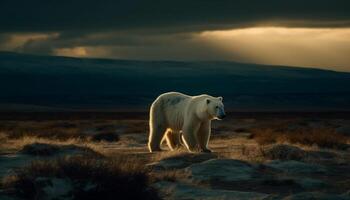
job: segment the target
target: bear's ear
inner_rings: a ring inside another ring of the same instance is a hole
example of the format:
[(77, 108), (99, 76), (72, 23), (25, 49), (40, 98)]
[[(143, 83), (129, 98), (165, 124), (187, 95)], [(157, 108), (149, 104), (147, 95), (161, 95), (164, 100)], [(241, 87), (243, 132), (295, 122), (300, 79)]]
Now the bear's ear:
[(223, 97), (222, 98), (221, 96), (217, 98), (221, 101), (223, 101)]
[(210, 99), (207, 98), (206, 101), (207, 105), (208, 104), (210, 103)]

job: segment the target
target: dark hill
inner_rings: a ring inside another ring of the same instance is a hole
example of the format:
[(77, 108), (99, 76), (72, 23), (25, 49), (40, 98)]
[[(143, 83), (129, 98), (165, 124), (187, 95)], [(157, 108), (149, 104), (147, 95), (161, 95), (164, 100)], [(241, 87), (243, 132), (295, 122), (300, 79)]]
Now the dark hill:
[(346, 73), (316, 69), (261, 65), (230, 62), (188, 62), (166, 61), (144, 61), (97, 59), (88, 59), (48, 56), (39, 56), (2, 52), (0, 56), (0, 99), (1, 109), (12, 108), (19, 109), (23, 108), (44, 109), (52, 108), (101, 109), (146, 109), (155, 97), (161, 93), (169, 91), (178, 91), (193, 95), (204, 93), (223, 96), (228, 109), (235, 110), (350, 110), (350, 73)]

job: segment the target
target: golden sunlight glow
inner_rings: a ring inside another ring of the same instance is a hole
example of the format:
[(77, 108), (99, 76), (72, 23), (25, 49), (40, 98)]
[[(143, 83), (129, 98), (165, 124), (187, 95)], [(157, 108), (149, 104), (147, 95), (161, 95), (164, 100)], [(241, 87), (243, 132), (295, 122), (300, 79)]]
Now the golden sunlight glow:
[(88, 56), (87, 49), (84, 47), (76, 47), (72, 48), (59, 48), (54, 50), (54, 54), (60, 56), (78, 57), (84, 57)]
[[(44, 53), (61, 56), (86, 57), (113, 58), (151, 60), (221, 60), (242, 62), (273, 65), (279, 65), (320, 68), (341, 71), (350, 71), (350, 60), (349, 56), (350, 48), (350, 28), (296, 28), (274, 27), (256, 27), (252, 28), (225, 30), (207, 31), (192, 33), (184, 33), (172, 35), (135, 34), (131, 39), (116, 32), (108, 32), (88, 35), (83, 38), (74, 38), (66, 39), (61, 37), (60, 33), (23, 33), (1, 34), (0, 51), (14, 51), (28, 53)], [(124, 36), (128, 41), (124, 42)], [(108, 43), (109, 39), (111, 44)]]
[(15, 49), (20, 48), (24, 46), (28, 43), (32, 41), (42, 41), (47, 40), (51, 38), (55, 38), (59, 36), (59, 34), (57, 33), (16, 33), (18, 34), (13, 34), (9, 35), (8, 39), (4, 41), (4, 42), (0, 44), (0, 50), (5, 51), (10, 51)]
[[(257, 28), (251, 28), (230, 30), (214, 31), (206, 31), (199, 34), (198, 38), (204, 42), (206, 42), (224, 52), (228, 52), (226, 56), (229, 59), (244, 62), (250, 62), (266, 64), (316, 67), (325, 68), (333, 67), (338, 70), (350, 71), (350, 60), (349, 56), (350, 48), (350, 28), (337, 28), (333, 29), (325, 28), (291, 28), (269, 27), (261, 27)], [(229, 52), (233, 52), (231, 56)]]
[(56, 48), (54, 49), (52, 54), (58, 56), (77, 57), (82, 57), (101, 58), (116, 58), (116, 56), (114, 55), (112, 56), (108, 53), (110, 53), (110, 49), (108, 47), (100, 46), (94, 47), (96, 46), (78, 46), (76, 47)]

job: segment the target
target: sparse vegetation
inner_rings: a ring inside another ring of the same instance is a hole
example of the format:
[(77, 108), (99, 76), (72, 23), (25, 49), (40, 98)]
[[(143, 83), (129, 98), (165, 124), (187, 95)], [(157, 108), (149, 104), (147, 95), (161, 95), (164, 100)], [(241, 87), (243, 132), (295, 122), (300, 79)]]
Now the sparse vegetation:
[[(4, 141), (0, 149), (0, 152), (9, 153), (13, 153), (17, 152), (22, 153), (36, 155), (34, 154), (41, 155), (53, 155), (57, 152), (61, 152), (67, 150), (78, 150), (82, 152), (90, 152), (90, 150), (99, 154), (105, 154), (104, 149), (97, 143), (85, 140), (79, 139), (71, 139), (63, 141), (51, 138), (50, 139), (34, 137), (24, 136), (26, 137), (15, 139), (10, 139), (5, 137)], [(85, 149), (86, 151), (82, 151)]]
[(270, 145), (262, 147), (261, 148), (262, 156), (263, 154), (264, 158), (271, 160), (300, 160), (304, 159), (307, 155), (307, 152), (297, 147), (289, 145), (279, 144), (273, 144), (275, 145)]
[(152, 182), (163, 181), (175, 182), (185, 178), (189, 176), (184, 172), (182, 170), (178, 170), (174, 169), (176, 170), (172, 170), (156, 171), (156, 172), (151, 174), (152, 180)]
[(62, 179), (68, 181), (71, 186), (67, 191), (66, 197), (70, 197), (74, 199), (160, 199), (156, 191), (149, 186), (149, 178), (144, 169), (143, 163), (137, 162), (130, 160), (125, 156), (117, 159), (99, 159), (92, 157), (74, 156), (76, 157), (67, 157), (54, 160), (36, 161), (32, 163), (28, 166), (14, 171), (14, 174), (4, 178), (2, 182), (2, 188), (8, 193), (28, 199), (39, 199), (43, 197), (43, 190), (47, 187), (55, 187), (51, 183), (43, 184), (41, 180), (46, 179), (49, 183), (53, 178)]
[[(119, 138), (117, 132), (117, 131), (121, 131), (125, 134), (126, 133), (143, 133), (147, 132), (148, 126), (147, 121), (143, 120), (128, 120), (108, 121), (104, 120), (95, 122), (80, 121), (79, 120), (75, 121), (26, 121), (22, 122), (18, 121), (0, 121), (0, 132), (5, 135), (10, 139), (19, 139), (25, 137), (34, 137), (50, 139), (62, 140), (79, 139), (88, 140), (93, 139), (94, 141), (98, 141), (103, 138), (107, 141), (111, 140), (115, 141)], [(93, 134), (89, 134), (89, 132), (93, 132)]]
[(295, 130), (277, 130), (269, 128), (267, 129), (253, 129), (252, 134), (250, 138), (256, 140), (258, 144), (263, 145), (278, 143), (287, 143), (307, 145), (316, 145), (323, 148), (345, 149), (348, 148), (347, 140), (350, 139), (345, 136), (335, 132), (334, 129), (328, 128), (302, 128)]
[(35, 141), (35, 143), (24, 145), (22, 149), (19, 152), (19, 153), (31, 155), (40, 156), (50, 156), (66, 152), (70, 153), (77, 152), (87, 155), (102, 156), (101, 154), (94, 151), (90, 148), (86, 147), (83, 147), (71, 144), (69, 145), (62, 145), (46, 143), (36, 143)]
[[(147, 149), (147, 134), (148, 130), (147, 119), (128, 120), (120, 118), (120, 120), (77, 120), (7, 121), (0, 121), (0, 137), (2, 158), (7, 163), (0, 168), (1, 184), (0, 197), (14, 196), (26, 199), (117, 199), (133, 199), (138, 198), (147, 199), (159, 199), (158, 193), (152, 187), (158, 188), (162, 197), (166, 197), (168, 193), (182, 188), (179, 184), (194, 186), (206, 190), (211, 183), (198, 181), (192, 177), (197, 173), (191, 173), (190, 167), (197, 164), (205, 167), (207, 161), (219, 159), (231, 159), (235, 163), (244, 162), (256, 171), (244, 181), (228, 185), (224, 182), (214, 186), (213, 190), (219, 189), (252, 192), (272, 193), (284, 197), (288, 194), (303, 191), (325, 191), (343, 193), (349, 190), (348, 184), (349, 175), (342, 172), (350, 169), (348, 151), (342, 151), (349, 145), (348, 136), (338, 134), (333, 130), (343, 124), (338, 126), (331, 121), (294, 119), (237, 119), (233, 120), (227, 119), (223, 121), (213, 123), (212, 136), (208, 147), (214, 151), (210, 154), (190, 153), (183, 147), (174, 151), (169, 151), (167, 146), (163, 144), (164, 151), (157, 153), (149, 153)], [(332, 169), (332, 177), (327, 177), (326, 183), (322, 183), (326, 174), (322, 173), (296, 175), (292, 174), (283, 167), (296, 167), (296, 171), (302, 170), (302, 166), (308, 166), (314, 164), (325, 169)], [(213, 179), (215, 184), (220, 182), (221, 176), (216, 178), (214, 167), (213, 173), (204, 173), (203, 178)], [(170, 190), (164, 186), (165, 194), (160, 187), (167, 182), (172, 185)], [(246, 177), (240, 173), (230, 173), (224, 176), (234, 176)], [(270, 163), (281, 164), (278, 168)], [(246, 169), (244, 164), (239, 171)], [(135, 186), (137, 190), (129, 190)], [(240, 167), (235, 165), (226, 167)]]
[(7, 135), (9, 139), (17, 139), (25, 137), (30, 137), (49, 138), (61, 140), (68, 140), (74, 138), (86, 138), (88, 135), (83, 134), (82, 130), (73, 123), (63, 122), (21, 122), (21, 123), (14, 121), (0, 121), (0, 131)]

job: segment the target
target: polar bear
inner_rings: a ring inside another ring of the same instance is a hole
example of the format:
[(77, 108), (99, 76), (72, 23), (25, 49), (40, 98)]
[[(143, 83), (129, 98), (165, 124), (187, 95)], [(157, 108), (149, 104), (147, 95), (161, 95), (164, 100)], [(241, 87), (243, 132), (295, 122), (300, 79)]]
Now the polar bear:
[(208, 144), (211, 132), (211, 120), (217, 119), (221, 121), (225, 116), (224, 106), (222, 101), (223, 97), (214, 97), (205, 94), (197, 96), (191, 96), (176, 92), (169, 92), (161, 95), (152, 103), (150, 110), (150, 118), (149, 122), (150, 130), (148, 146), (150, 152), (159, 151), (161, 150), (160, 145), (164, 137), (170, 149), (173, 150), (183, 142), (187, 149), (191, 152), (198, 150), (202, 152), (212, 152), (208, 148)]

